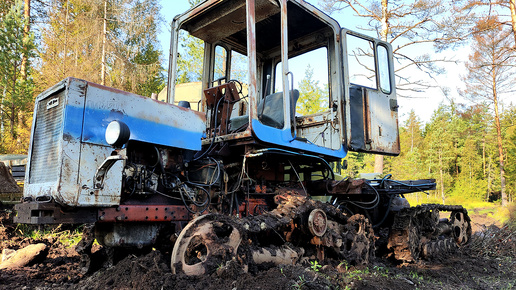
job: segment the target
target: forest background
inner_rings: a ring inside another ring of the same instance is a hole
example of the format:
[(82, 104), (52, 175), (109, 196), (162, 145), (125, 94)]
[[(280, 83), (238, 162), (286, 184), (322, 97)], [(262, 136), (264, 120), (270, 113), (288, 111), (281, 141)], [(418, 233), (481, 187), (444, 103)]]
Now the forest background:
[[(433, 0), (402, 1), (386, 0), (322, 0), (316, 4), (335, 15), (347, 11), (367, 20), (358, 29), (390, 42), (394, 49), (397, 87), (400, 99), (409, 99), (413, 92), (419, 95), (437, 88), (447, 97), (433, 112), (429, 121), (422, 121), (414, 111), (405, 112), (406, 116), (400, 124), (401, 155), (383, 158), (382, 174), (392, 174), (397, 180), (433, 178), (437, 180), (437, 191), (415, 196), (416, 202), (430, 202), (451, 203), (462, 200), (481, 201), (498, 200), (503, 206), (513, 201), (516, 191), (516, 99), (514, 95), (516, 64), (516, 11), (515, 0), (486, 1), (482, 0), (449, 1)], [(163, 51), (157, 36), (163, 27), (169, 27), (161, 13), (163, 1), (154, 0), (4, 0), (0, 4), (0, 153), (27, 154), (35, 96), (66, 77), (72, 76), (149, 97), (154, 93), (159, 93), (166, 85), (168, 56)], [(465, 63), (465, 70), (455, 88), (441, 86), (434, 80), (444, 73), (443, 64), (458, 62), (441, 56), (443, 51), (467, 46), (469, 55)], [(356, 177), (363, 172), (378, 172), (378, 158), (373, 155), (349, 152), (342, 175)], [(324, 85), (314, 77), (313, 68), (307, 67), (303, 78), (297, 85), (316, 100), (324, 99)], [(195, 59), (182, 59), (184, 67), (195, 67)], [(456, 90), (461, 96), (460, 100), (450, 96), (450, 90)], [(184, 45), (186, 50), (196, 50), (194, 46)], [(200, 1), (188, 0), (190, 6)], [(423, 44), (425, 49), (416, 49)]]

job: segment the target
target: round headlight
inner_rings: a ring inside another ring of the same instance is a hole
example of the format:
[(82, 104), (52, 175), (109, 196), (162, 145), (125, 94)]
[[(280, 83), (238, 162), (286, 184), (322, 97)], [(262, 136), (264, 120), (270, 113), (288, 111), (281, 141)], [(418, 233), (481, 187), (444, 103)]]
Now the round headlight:
[(125, 123), (118, 121), (113, 121), (107, 126), (106, 130), (105, 135), (106, 142), (110, 145), (116, 147), (121, 147), (128, 141), (130, 136), (130, 132), (129, 128)]

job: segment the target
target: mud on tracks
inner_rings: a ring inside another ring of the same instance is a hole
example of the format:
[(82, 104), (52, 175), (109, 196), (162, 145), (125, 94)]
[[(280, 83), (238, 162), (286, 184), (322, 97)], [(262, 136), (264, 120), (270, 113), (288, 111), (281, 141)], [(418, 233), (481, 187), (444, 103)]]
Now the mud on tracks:
[[(0, 270), (0, 289), (215, 289), (220, 290), (231, 289), (409, 289), (509, 289), (516, 286), (516, 259), (511, 252), (506, 253), (495, 251), (481, 253), (474, 248), (476, 239), (483, 236), (474, 235), (472, 243), (454, 254), (414, 264), (397, 265), (386, 259), (374, 258), (367, 267), (353, 267), (345, 264), (314, 267), (310, 260), (304, 260), (295, 265), (275, 266), (252, 273), (243, 273), (240, 266), (229, 263), (222, 265), (213, 273), (197, 277), (189, 277), (181, 274), (173, 275), (170, 268), (170, 253), (153, 250), (141, 255), (129, 255), (112, 267), (101, 269), (91, 274), (83, 275), (79, 271), (80, 259), (73, 249), (62, 244), (56, 239), (34, 239), (20, 237), (7, 212), (0, 210), (0, 247), (20, 248), (33, 243), (42, 242), (48, 245), (50, 249), (46, 259), (36, 264), (16, 270)], [(508, 238), (505, 245), (508, 249), (516, 244), (516, 240)], [(507, 237), (505, 231), (503, 237)]]

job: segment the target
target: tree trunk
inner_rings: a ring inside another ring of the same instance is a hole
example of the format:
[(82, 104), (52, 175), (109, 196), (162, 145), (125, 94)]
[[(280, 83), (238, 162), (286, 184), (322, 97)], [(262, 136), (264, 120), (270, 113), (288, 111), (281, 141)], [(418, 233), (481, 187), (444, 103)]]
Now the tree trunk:
[[(24, 18), (27, 22), (24, 28), (24, 38), (28, 37), (30, 30), (30, 9), (31, 7), (30, 0), (24, 0)], [(19, 109), (17, 115), (17, 139), (16, 137), (18, 148), (22, 148), (22, 141), (19, 132), (21, 132), (22, 127), (23, 123), (23, 116), (22, 111), (23, 110)], [(22, 54), (21, 71), (21, 76), (23, 80), (27, 80), (28, 68), (28, 59), (26, 53)]]
[(495, 124), (497, 132), (497, 142), (499, 154), (500, 174), (501, 195), (502, 201), (502, 207), (506, 207), (508, 204), (507, 196), (505, 188), (506, 183), (505, 178), (504, 161), (503, 144), (501, 132), (501, 127), (499, 114), (498, 110), (497, 91), (495, 86), (496, 82), (495, 76), (493, 73), (493, 97), (495, 116)]
[(375, 155), (375, 159), (374, 170), (375, 173), (379, 173), (383, 175), (384, 162), (384, 158), (383, 155)]
[[(389, 30), (389, 26), (388, 7), (388, 0), (383, 0), (381, 1), (382, 9), (382, 17), (381, 21), (382, 27), (381, 34), (381, 38), (383, 41), (387, 41), (387, 37)], [(516, 0), (512, 0), (512, 1), (516, 1)]]
[(511, 18), (512, 30), (515, 40), (515, 47), (516, 45), (516, 0), (509, 0), (510, 4)]
[(107, 0), (105, 0), (104, 3), (104, 12), (103, 25), (103, 29), (102, 38), (103, 36), (102, 43), (102, 50), (101, 71), (101, 85), (105, 85), (105, 81), (106, 69), (105, 70), (106, 62), (105, 50), (106, 45), (107, 21)]
[(487, 167), (488, 181), (487, 191), (488, 190), (487, 200), (489, 200), (489, 197), (492, 191), (492, 182), (491, 169), (492, 161), (491, 157), (489, 157), (488, 168)]
[(65, 25), (64, 30), (64, 41), (62, 50), (63, 52), (63, 57), (62, 68), (61, 72), (62, 76), (63, 77), (67, 76), (67, 58), (68, 38), (68, 27), (69, 7), (70, 5), (68, 0), (67, 0), (66, 5)]
[[(29, 33), (30, 29), (30, 0), (24, 0), (24, 18), (26, 19), (27, 23), (24, 28), (24, 37), (27, 37)], [(21, 74), (23, 79), (26, 80), (27, 76), (27, 55), (23, 53), (22, 57), (21, 70)]]
[(443, 150), (439, 149), (439, 155), (438, 153), (439, 163), (440, 180), (441, 184), (441, 193), (443, 204), (444, 206), (445, 202), (444, 184), (443, 170), (442, 159), (442, 151)]

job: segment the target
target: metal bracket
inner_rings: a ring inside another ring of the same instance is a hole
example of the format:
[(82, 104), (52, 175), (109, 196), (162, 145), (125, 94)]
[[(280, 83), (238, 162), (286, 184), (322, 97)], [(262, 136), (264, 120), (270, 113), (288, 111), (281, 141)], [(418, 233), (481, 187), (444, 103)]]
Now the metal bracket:
[(94, 189), (103, 189), (103, 185), (105, 176), (110, 169), (117, 161), (121, 160), (125, 160), (128, 158), (125, 156), (118, 155), (114, 155), (107, 158), (106, 158), (97, 170), (94, 179)]
[(399, 107), (398, 103), (397, 105), (397, 100), (395, 99), (389, 99), (389, 102), (391, 111), (393, 111), (397, 112)]

